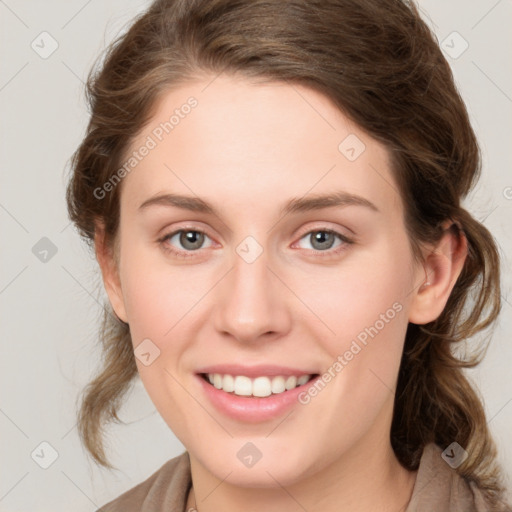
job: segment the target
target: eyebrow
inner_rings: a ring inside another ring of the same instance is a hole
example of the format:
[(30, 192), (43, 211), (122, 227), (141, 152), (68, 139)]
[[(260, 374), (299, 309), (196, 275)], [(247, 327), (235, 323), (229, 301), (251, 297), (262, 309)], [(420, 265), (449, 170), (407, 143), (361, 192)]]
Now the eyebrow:
[[(293, 198), (283, 205), (279, 212), (281, 216), (293, 213), (313, 211), (331, 207), (362, 206), (379, 213), (379, 209), (369, 200), (361, 196), (342, 191), (332, 192), (334, 193), (311, 195), (307, 197)], [(201, 198), (176, 194), (169, 194), (161, 194), (148, 199), (139, 206), (139, 210), (143, 210), (156, 205), (171, 207), (176, 207), (191, 211), (209, 214), (220, 217), (219, 212), (209, 203)]]

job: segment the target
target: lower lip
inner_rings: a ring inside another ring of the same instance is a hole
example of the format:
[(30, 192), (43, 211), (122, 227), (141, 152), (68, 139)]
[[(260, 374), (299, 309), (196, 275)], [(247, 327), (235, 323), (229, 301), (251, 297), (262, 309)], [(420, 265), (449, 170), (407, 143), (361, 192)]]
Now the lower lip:
[(267, 397), (249, 397), (241, 396), (223, 391), (216, 388), (205, 380), (202, 376), (196, 375), (207, 397), (219, 411), (223, 414), (240, 421), (255, 423), (274, 419), (280, 417), (295, 405), (301, 405), (298, 401), (298, 395), (312, 385), (319, 376), (313, 378), (305, 384), (278, 394), (274, 394)]

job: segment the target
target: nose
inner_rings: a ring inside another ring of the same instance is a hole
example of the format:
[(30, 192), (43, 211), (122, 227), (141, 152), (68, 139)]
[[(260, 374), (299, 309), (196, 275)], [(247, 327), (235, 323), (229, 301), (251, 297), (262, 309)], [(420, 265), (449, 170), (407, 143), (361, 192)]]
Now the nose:
[(225, 276), (216, 288), (214, 323), (218, 333), (223, 336), (229, 336), (244, 344), (279, 338), (289, 331), (291, 324), (291, 309), (288, 305), (292, 295), (278, 276), (279, 270), (270, 267), (266, 251), (264, 251), (253, 261), (235, 253), (233, 258), (231, 270)]

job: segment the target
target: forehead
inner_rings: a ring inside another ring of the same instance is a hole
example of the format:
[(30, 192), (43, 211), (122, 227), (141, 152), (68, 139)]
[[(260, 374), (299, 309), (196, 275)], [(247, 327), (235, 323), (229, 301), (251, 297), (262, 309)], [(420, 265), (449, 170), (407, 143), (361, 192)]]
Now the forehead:
[(381, 209), (400, 207), (400, 201), (391, 171), (387, 149), (350, 120), (325, 96), (307, 87), (283, 82), (253, 83), (245, 79), (221, 75), (184, 84), (163, 94), (151, 119), (132, 143), (124, 162), (126, 171), (123, 181), (122, 204), (138, 205), (152, 196), (167, 192), (182, 193), (202, 197), (221, 208), (228, 205), (241, 208), (253, 205), (277, 208), (282, 204), (276, 200), (341, 190), (364, 196)]

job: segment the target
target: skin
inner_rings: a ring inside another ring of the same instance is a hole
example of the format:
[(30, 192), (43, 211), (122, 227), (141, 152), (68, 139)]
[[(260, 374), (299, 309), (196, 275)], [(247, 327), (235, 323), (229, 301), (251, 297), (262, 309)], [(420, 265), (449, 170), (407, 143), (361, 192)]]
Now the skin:
[[(134, 349), (147, 337), (160, 349), (160, 355), (148, 367), (136, 359), (142, 381), (158, 412), (190, 453), (194, 497), (189, 495), (187, 507), (196, 503), (198, 511), (332, 511), (341, 509), (352, 511), (403, 511), (412, 493), (416, 475), (402, 467), (394, 455), (389, 439), (395, 385), (408, 321), (423, 325), (441, 314), (467, 254), (466, 243), (447, 232), (435, 247), (424, 247), (424, 264), (415, 263), (405, 229), (403, 204), (389, 166), (387, 149), (344, 116), (325, 96), (305, 87), (273, 82), (259, 83), (224, 75), (203, 77), (164, 94), (152, 118), (131, 144), (130, 151), (140, 147), (154, 128), (193, 95), (199, 103), (122, 181), (118, 264), (105, 243), (100, 223), (95, 246), (107, 293), (117, 316), (129, 323)], [(239, 422), (219, 413), (206, 398), (193, 372), (201, 366), (224, 363), (274, 364), (326, 371), (364, 328), (373, 325), (396, 302), (402, 309), (307, 405), (296, 404), (288, 417), (256, 423)], [(280, 216), (279, 209), (288, 199), (343, 190), (370, 200), (380, 211), (357, 205), (340, 206)], [(161, 205), (138, 209), (146, 199), (167, 192), (201, 197), (217, 208), (219, 216)], [(180, 244), (179, 235), (158, 242), (159, 238), (180, 229), (203, 230), (207, 234), (200, 249)], [(367, 147), (355, 161), (349, 161), (337, 148), (348, 134), (355, 134)], [(350, 245), (335, 237), (332, 248), (323, 248), (312, 240), (312, 230), (332, 229), (355, 241)], [(263, 252), (253, 263), (247, 263), (235, 250), (249, 234), (258, 242)], [(235, 455), (250, 440), (263, 453), (260, 462), (247, 469)], [(183, 259), (164, 251), (164, 246), (194, 253)]]

